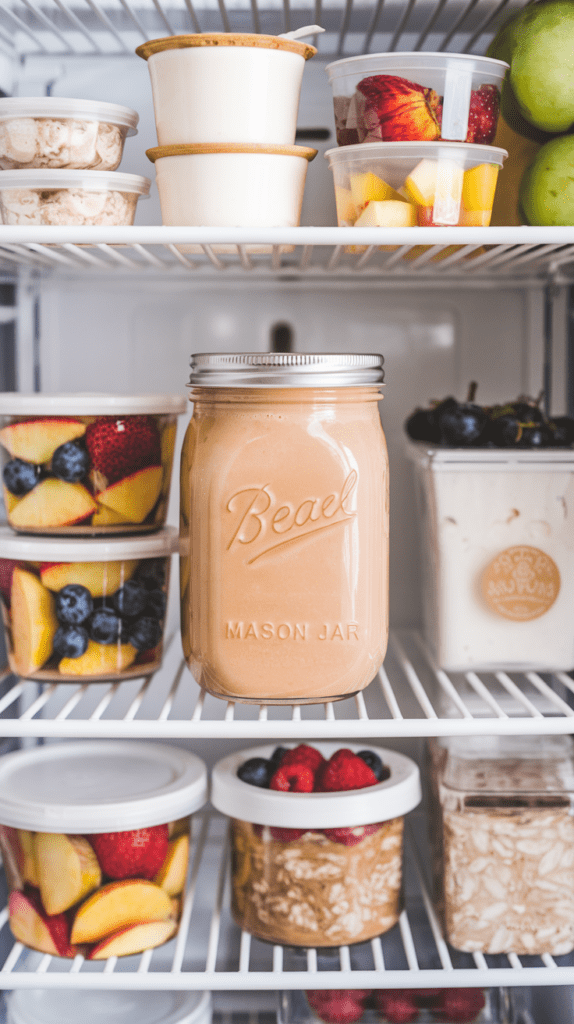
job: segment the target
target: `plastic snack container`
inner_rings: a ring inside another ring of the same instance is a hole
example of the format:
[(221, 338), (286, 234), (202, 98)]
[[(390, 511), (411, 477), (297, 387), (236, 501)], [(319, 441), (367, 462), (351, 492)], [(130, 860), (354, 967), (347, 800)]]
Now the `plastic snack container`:
[(2, 465), (4, 501), (9, 525), (15, 530), (27, 533), (74, 535), (95, 535), (148, 532), (163, 527), (166, 518), (178, 415), (186, 410), (185, 398), (175, 395), (28, 394), (7, 392), (0, 394), (0, 461)]
[(485, 737), (445, 739), (429, 743), (431, 843), (433, 847), (435, 894), (448, 940), (454, 948), (466, 952), (562, 955), (574, 950), (574, 820), (572, 809), (574, 790), (574, 756), (571, 737), (538, 736), (535, 744), (530, 737)]
[(124, 226), (133, 225), (138, 199), (148, 197), (150, 180), (142, 176), (115, 171), (51, 169), (0, 170), (0, 212), (3, 223), (9, 225)]
[(180, 748), (139, 742), (85, 740), (35, 748), (8, 755), (0, 762), (0, 844), (10, 890), (9, 923), (15, 939), (40, 952), (71, 958), (81, 953), (87, 960), (129, 955), (163, 944), (177, 934), (189, 852), (190, 816), (204, 805), (207, 798), (206, 767), (198, 757)]
[(574, 526), (571, 515), (574, 501), (574, 450), (444, 449), (410, 442), (406, 453), (413, 462), (420, 512), (423, 579), (423, 615), (425, 636), (440, 667), (452, 670), (485, 669), (531, 670), (540, 669), (569, 670), (574, 666)]
[(35, 168), (60, 168), (114, 171), (121, 162), (126, 137), (135, 135), (139, 117), (136, 111), (120, 105), (97, 101), (49, 97), (8, 97), (0, 100), (0, 169)]
[(212, 143), (262, 144), (292, 146), (294, 142), (300, 91), (305, 62), (318, 51), (306, 43), (270, 35), (233, 33), (202, 33), (194, 35), (180, 35), (149, 41), (136, 48), (136, 53), (147, 61), (151, 79), (156, 126), (159, 146)]
[(248, 703), (311, 703), (346, 697), (368, 685), (383, 661), (387, 643), (388, 603), (388, 470), (386, 446), (378, 411), (383, 373), (381, 355), (244, 353), (193, 355), (190, 382), (194, 410), (182, 449), (180, 498), (182, 629), (184, 651), (194, 677), (213, 695)]
[(406, 989), (284, 991), (279, 993), (277, 1024), (315, 1024), (319, 1021), (333, 1021), (337, 1014), (337, 1007), (345, 1006), (345, 1020), (351, 1024), (395, 1024), (399, 1021), (407, 1021), (411, 1024), (502, 1024), (525, 1024), (527, 1018), (520, 1015), (523, 999), (512, 989), (492, 988), (487, 990), (452, 988), (428, 990)]
[(80, 993), (64, 990), (31, 990), (19, 989), (9, 994), (7, 998), (7, 1024), (77, 1024), (80, 1004), (82, 1024), (212, 1024), (212, 1001), (210, 992), (140, 991), (122, 991), (88, 990)]
[(490, 145), (495, 137), (500, 105), (500, 88), (509, 65), (503, 61), (465, 54), (418, 52), (402, 52), (364, 55), (335, 61), (326, 67), (333, 93), (334, 111), (338, 145), (343, 146), (357, 143), (448, 140)]
[(373, 227), (454, 226), (489, 226), (498, 175), (507, 151), (490, 146), (477, 146), (458, 143), (435, 143), (397, 142), (347, 146), (329, 150), (324, 154), (333, 173), (338, 222), (339, 226)]
[(130, 538), (100, 539), (54, 539), (16, 535), (6, 528), (0, 528), (0, 599), (9, 663), (12, 671), (24, 678), (57, 682), (89, 682), (150, 676), (161, 665), (171, 555), (179, 547), (175, 528), (168, 527), (156, 534)]
[[(219, 761), (213, 770), (211, 801), (218, 810), (231, 817), (232, 913), (237, 924), (255, 937), (271, 942), (295, 946), (330, 947), (365, 941), (392, 928), (400, 914), (404, 816), (420, 802), (420, 780), (417, 765), (407, 757), (379, 747), (371, 747), (391, 770), (390, 779), (361, 790), (321, 793), (281, 792), (250, 785), (237, 778), (237, 768), (250, 757), (270, 758), (274, 748), (266, 746), (235, 753)], [(340, 744), (313, 744), (328, 759)], [(329, 837), (333, 829), (348, 833), (341, 842)], [(355, 753), (362, 747), (349, 745)]]

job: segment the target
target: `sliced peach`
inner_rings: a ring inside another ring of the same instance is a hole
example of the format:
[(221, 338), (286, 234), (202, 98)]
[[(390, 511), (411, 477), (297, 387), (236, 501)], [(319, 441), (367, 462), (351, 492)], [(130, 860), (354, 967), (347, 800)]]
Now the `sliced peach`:
[(85, 901), (77, 910), (72, 928), (71, 939), (73, 943), (96, 942), (121, 930), (130, 925), (141, 924), (151, 921), (164, 921), (170, 918), (172, 908), (170, 898), (162, 888), (152, 882), (136, 879), (127, 879), (106, 884)]
[(41, 563), (40, 568), (40, 576), (43, 584), (51, 590), (58, 591), (70, 583), (75, 583), (85, 586), (94, 598), (105, 596), (113, 593), (122, 586), (125, 581), (131, 578), (138, 564), (134, 559), (127, 561), (89, 562), (63, 563)]
[(56, 478), (48, 477), (41, 481), (30, 491), (20, 499), (10, 514), (10, 522), (14, 527), (22, 529), (34, 527), (55, 527), (74, 524), (90, 517), (97, 507), (92, 496), (85, 486), (79, 483), (69, 483)]
[(99, 504), (92, 518), (92, 526), (122, 525), (130, 522), (123, 516), (109, 508)]
[(485, 211), (491, 211), (493, 204), (499, 169), (497, 164), (482, 164), (468, 170), (464, 173), (462, 195), (463, 203), (466, 210), (480, 212), (483, 216)]
[(10, 894), (8, 907), (10, 928), (15, 938), (28, 947), (53, 955), (68, 957), (73, 957), (77, 951), (70, 946), (68, 931), (68, 924), (66, 916), (62, 914), (50, 917), (46, 914), (36, 891), (24, 892), (14, 891)]
[(383, 180), (372, 172), (366, 172), (350, 173), (350, 190), (352, 199), (356, 212), (360, 213), (368, 202), (385, 200), (404, 201), (401, 195)]
[(416, 207), (412, 204), (402, 201), (387, 200), (383, 201), (370, 201), (355, 222), (356, 227), (368, 226), (395, 227), (410, 227), (415, 225), (417, 221)]
[(351, 191), (343, 186), (335, 185), (335, 196), (337, 216), (339, 224), (344, 221), (353, 223), (356, 218), (356, 211)]
[(106, 959), (113, 956), (123, 956), (135, 954), (161, 945), (169, 940), (174, 935), (178, 926), (175, 920), (149, 921), (129, 926), (109, 936), (93, 948), (89, 956), (91, 960)]
[(39, 887), (39, 880), (34, 848), (34, 838), (35, 834), (29, 831), (19, 829), (17, 832), (22, 854), (22, 873), (25, 881), (36, 887)]
[(167, 422), (164, 426), (161, 433), (161, 455), (162, 465), (166, 467), (171, 467), (173, 460), (177, 429), (177, 422)]
[(55, 602), (51, 593), (35, 575), (17, 566), (13, 574), (11, 597), (12, 660), (17, 673), (24, 677), (42, 666), (49, 658), (52, 652), (53, 638), (59, 625), (55, 613)]
[(144, 521), (155, 505), (160, 494), (163, 476), (163, 466), (151, 466), (130, 475), (113, 484), (98, 494), (97, 498), (99, 503), (122, 515), (125, 519), (138, 524)]
[(49, 915), (59, 914), (67, 910), (99, 886), (101, 882), (101, 871), (94, 851), (87, 839), (81, 836), (39, 832), (34, 835), (34, 850), (42, 902)]
[(9, 517), (12, 512), (15, 508), (21, 499), (13, 494), (5, 487), (3, 489), (3, 494), (6, 511)]
[(84, 654), (77, 658), (62, 658), (58, 666), (59, 672), (64, 675), (80, 676), (107, 675), (121, 671), (133, 663), (138, 653), (137, 649), (130, 644), (121, 644), (103, 645), (90, 640)]
[(162, 887), (169, 896), (176, 896), (181, 893), (185, 885), (189, 853), (189, 836), (183, 834), (169, 842), (168, 852), (160, 870), (153, 881)]
[(38, 465), (48, 462), (58, 447), (68, 442), (83, 436), (86, 430), (86, 424), (74, 418), (46, 418), (13, 423), (0, 430), (0, 442), (9, 452), (12, 458), (19, 458)]
[(432, 207), (434, 203), (437, 177), (437, 173), (438, 161), (425, 158), (419, 162), (406, 178), (404, 185), (404, 189), (411, 200), (418, 205), (428, 207)]

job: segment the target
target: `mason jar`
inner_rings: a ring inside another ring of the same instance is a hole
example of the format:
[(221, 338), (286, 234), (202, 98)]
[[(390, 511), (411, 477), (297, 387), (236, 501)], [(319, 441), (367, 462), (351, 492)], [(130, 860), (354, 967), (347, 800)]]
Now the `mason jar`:
[(312, 703), (348, 697), (367, 686), (382, 665), (388, 638), (388, 457), (377, 405), (384, 376), (381, 355), (263, 353), (192, 355), (190, 385), (194, 410), (183, 446), (181, 472), (181, 580), (183, 645), (188, 664), (198, 683), (217, 697), (248, 703)]

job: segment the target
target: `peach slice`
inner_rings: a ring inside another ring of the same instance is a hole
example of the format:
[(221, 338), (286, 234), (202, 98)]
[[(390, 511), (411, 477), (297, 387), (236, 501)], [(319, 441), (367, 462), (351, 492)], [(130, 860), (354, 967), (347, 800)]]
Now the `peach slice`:
[(75, 583), (85, 586), (94, 598), (105, 596), (113, 593), (122, 586), (125, 581), (131, 578), (138, 564), (134, 559), (125, 561), (58, 563), (40, 563), (40, 576), (43, 584), (51, 590), (58, 591), (70, 583)]
[(171, 900), (162, 888), (152, 882), (136, 879), (127, 879), (106, 884), (80, 905), (74, 919), (71, 938), (73, 943), (96, 942), (133, 924), (143, 924), (150, 921), (165, 921), (171, 917)]
[(350, 173), (350, 189), (353, 203), (358, 213), (371, 201), (381, 201), (385, 200), (404, 201), (403, 197), (382, 179), (373, 173), (369, 172)]
[(404, 184), (404, 188), (410, 199), (420, 206), (433, 206), (435, 194), (438, 162), (425, 158), (419, 162), (407, 177)]
[(417, 221), (416, 207), (412, 204), (402, 201), (386, 200), (384, 201), (373, 201), (369, 202), (355, 223), (356, 227), (368, 226), (395, 227), (410, 227), (415, 225)]
[(103, 505), (98, 505), (97, 509), (92, 518), (92, 525), (97, 526), (120, 525), (130, 523), (124, 516)]
[(44, 911), (38, 895), (33, 890), (25, 893), (14, 890), (9, 896), (9, 921), (11, 930), (15, 938), (27, 946), (52, 955), (73, 957), (77, 951), (70, 946), (68, 931), (68, 924), (66, 916), (62, 914), (50, 917)]
[(169, 896), (176, 896), (181, 893), (185, 885), (189, 853), (189, 836), (182, 834), (169, 842), (168, 851), (161, 869), (154, 878), (154, 882), (162, 887)]
[(58, 447), (84, 435), (87, 426), (75, 418), (61, 418), (46, 418), (13, 423), (0, 430), (0, 442), (9, 452), (12, 458), (20, 458), (28, 462), (40, 465), (49, 461)]
[(46, 833), (36, 833), (34, 840), (34, 850), (39, 882), (39, 887), (43, 905), (49, 915), (54, 915), (64, 912), (99, 886), (101, 882), (101, 870), (94, 851), (85, 836)]
[(91, 494), (82, 484), (65, 482), (56, 478), (48, 477), (38, 483), (34, 488), (21, 498), (10, 514), (10, 523), (15, 527), (24, 529), (31, 527), (54, 527), (74, 524), (91, 516), (97, 506)]
[(9, 516), (17, 505), (21, 499), (13, 494), (5, 487), (3, 487), (3, 493), (5, 508), (8, 515)]
[(177, 930), (177, 922), (173, 920), (165, 921), (148, 921), (138, 924), (129, 926), (108, 937), (94, 947), (89, 956), (91, 960), (106, 959), (112, 956), (123, 956), (135, 954), (161, 945), (169, 940)]
[(51, 655), (53, 639), (59, 625), (55, 613), (55, 602), (53, 596), (35, 575), (17, 566), (13, 574), (11, 597), (11, 605), (12, 659), (17, 673), (24, 677), (42, 666)]
[(130, 644), (121, 644), (103, 645), (90, 640), (84, 654), (77, 658), (62, 658), (59, 663), (59, 672), (64, 675), (81, 676), (106, 675), (121, 671), (133, 663), (138, 653), (137, 649)]
[(163, 476), (163, 466), (151, 466), (136, 472), (111, 485), (97, 495), (98, 502), (118, 513), (128, 520), (133, 523), (141, 523), (151, 511), (160, 495)]
[(355, 206), (350, 189), (344, 187), (339, 185), (335, 185), (335, 196), (337, 216), (340, 225), (344, 221), (354, 223), (356, 216)]
[(469, 211), (476, 211), (482, 213), (492, 210), (499, 169), (496, 164), (482, 164), (468, 170), (464, 173), (462, 195), (464, 207)]
[(19, 829), (17, 832), (19, 842), (22, 853), (22, 873), (25, 881), (36, 887), (39, 887), (39, 879), (34, 848), (34, 833), (24, 830)]
[(175, 447), (177, 428), (177, 423), (173, 422), (169, 422), (165, 424), (161, 433), (161, 457), (162, 465), (168, 467), (172, 465)]

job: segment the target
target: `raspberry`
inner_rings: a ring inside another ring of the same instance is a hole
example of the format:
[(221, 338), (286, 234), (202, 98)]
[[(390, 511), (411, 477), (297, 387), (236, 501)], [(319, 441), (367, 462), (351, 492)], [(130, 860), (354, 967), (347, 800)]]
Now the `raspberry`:
[(306, 763), (298, 762), (285, 766), (281, 765), (273, 775), (268, 788), (285, 792), (312, 792), (314, 789), (314, 774), (312, 770)]
[(330, 840), (341, 844), (347, 847), (351, 847), (360, 843), (363, 839), (379, 830), (381, 826), (380, 822), (375, 824), (350, 827), (345, 827), (330, 829), (323, 829), (325, 836)]
[(294, 763), (304, 763), (308, 765), (315, 774), (318, 768), (325, 760), (322, 754), (315, 748), (304, 744), (300, 744), (295, 748), (286, 751), (281, 760), (279, 766), (282, 767)]
[(121, 832), (94, 834), (88, 837), (97, 857), (101, 868), (105, 875), (115, 880), (137, 877), (152, 880), (162, 866), (168, 851), (168, 824)]
[(445, 989), (441, 992), (440, 997), (433, 1010), (437, 1016), (437, 1020), (459, 1024), (468, 1024), (476, 1018), (485, 1005), (484, 993), (479, 989)]
[(360, 1019), (363, 1013), (363, 1002), (367, 994), (364, 990), (311, 990), (306, 992), (307, 999), (311, 1007), (320, 1018), (329, 1024), (351, 1024)]
[(472, 90), (471, 95), (467, 136), (465, 141), (469, 143), (483, 144), (487, 145), (492, 144), (495, 136), (500, 104), (500, 99), (498, 91), (495, 85), (484, 85), (478, 90)]
[(93, 471), (103, 475), (110, 484), (141, 469), (161, 463), (160, 436), (155, 420), (151, 416), (141, 415), (123, 417), (100, 417), (88, 426), (85, 437)]
[(332, 755), (331, 759), (320, 768), (317, 774), (316, 790), (329, 792), (358, 789), (378, 784), (376, 776), (363, 760), (346, 748), (341, 748)]
[(391, 1024), (410, 1024), (418, 1019), (419, 1009), (414, 1000), (415, 993), (408, 990), (394, 990), (390, 989), (377, 991), (375, 995), (376, 1006), (379, 1013)]
[(303, 829), (276, 827), (270, 826), (270, 830), (271, 838), (276, 841), (288, 843), (298, 839), (307, 831)]

